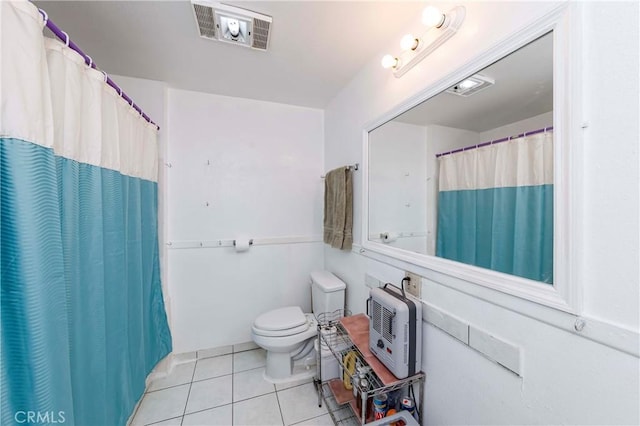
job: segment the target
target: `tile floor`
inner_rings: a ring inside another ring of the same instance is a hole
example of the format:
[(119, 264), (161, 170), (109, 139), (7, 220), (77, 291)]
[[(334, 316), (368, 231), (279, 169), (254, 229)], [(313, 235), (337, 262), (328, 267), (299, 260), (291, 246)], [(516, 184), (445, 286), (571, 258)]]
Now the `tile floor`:
[(267, 355), (263, 349), (253, 349), (221, 355), (217, 355), (215, 351), (198, 351), (198, 360), (177, 365), (169, 376), (152, 382), (146, 391), (131, 421), (131, 426), (150, 425), (325, 425), (333, 425), (325, 406), (318, 408), (316, 391), (311, 380), (283, 385), (273, 385), (262, 378)]

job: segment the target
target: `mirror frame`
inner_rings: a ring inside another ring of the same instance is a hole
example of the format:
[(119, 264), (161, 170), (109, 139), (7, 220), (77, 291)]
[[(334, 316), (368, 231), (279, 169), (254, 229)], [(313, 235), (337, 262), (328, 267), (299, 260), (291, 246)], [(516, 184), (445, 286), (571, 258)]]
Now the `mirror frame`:
[[(476, 292), (461, 280), (577, 315), (582, 309), (582, 300), (579, 257), (580, 239), (579, 227), (581, 214), (577, 206), (582, 196), (582, 188), (578, 185), (582, 169), (581, 130), (584, 126), (580, 122), (582, 104), (580, 62), (580, 45), (581, 11), (579, 3), (562, 4), (531, 24), (473, 58), (432, 85), (397, 106), (381, 117), (365, 126), (363, 130), (362, 243), (361, 255), (390, 264), (389, 258), (399, 261), (397, 266), (410, 270), (444, 285), (468, 293)], [(553, 31), (553, 72), (554, 80), (553, 103), (554, 149), (554, 283), (551, 285), (434, 256), (412, 252), (369, 240), (369, 153), (368, 140), (369, 132), (432, 97), (551, 31)]]

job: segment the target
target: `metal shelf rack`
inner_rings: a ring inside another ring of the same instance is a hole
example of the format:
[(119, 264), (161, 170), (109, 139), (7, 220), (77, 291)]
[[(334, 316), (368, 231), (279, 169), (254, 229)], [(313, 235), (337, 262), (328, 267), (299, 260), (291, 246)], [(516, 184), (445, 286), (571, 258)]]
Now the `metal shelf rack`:
[[(371, 402), (374, 397), (401, 389), (407, 390), (415, 384), (419, 384), (418, 389), (419, 398), (415, 401), (418, 413), (422, 413), (423, 405), (423, 390), (425, 378), (425, 374), (421, 372), (403, 379), (397, 379), (381, 364), (377, 362), (372, 366), (367, 360), (371, 361), (371, 357), (368, 347), (358, 347), (350, 336), (349, 332), (341, 320), (344, 317), (349, 316), (349, 312), (337, 311), (332, 313), (325, 313), (318, 315), (318, 330), (319, 342), (317, 354), (317, 375), (315, 382), (318, 393), (318, 403), (320, 407), (324, 401), (335, 425), (364, 425), (374, 421)], [(343, 372), (349, 370), (345, 364), (345, 355), (355, 352), (356, 362), (359, 371), (365, 375), (366, 385), (362, 387), (359, 379), (350, 385), (356, 388), (360, 401), (356, 401), (352, 390), (347, 390), (343, 385)], [(339, 363), (341, 374), (340, 378), (322, 381), (322, 350), (323, 344), (329, 349), (332, 355)], [(368, 335), (368, 328), (364, 332)], [(368, 346), (368, 336), (366, 345)]]

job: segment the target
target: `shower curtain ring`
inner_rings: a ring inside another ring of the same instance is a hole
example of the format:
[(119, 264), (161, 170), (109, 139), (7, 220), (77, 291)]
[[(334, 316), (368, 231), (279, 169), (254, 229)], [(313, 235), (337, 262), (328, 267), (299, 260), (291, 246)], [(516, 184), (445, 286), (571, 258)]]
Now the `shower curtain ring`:
[(60, 31), (64, 34), (65, 38), (65, 43), (66, 47), (69, 47), (70, 41), (70, 39), (67, 33), (63, 31)]
[(104, 77), (104, 82), (107, 83), (108, 83), (108, 76), (106, 72), (102, 70), (101, 71)]
[(48, 14), (43, 9), (39, 9), (39, 12), (43, 15), (44, 25), (46, 26), (48, 22)]
[(121, 88), (119, 86), (118, 89), (119, 95), (121, 98), (123, 93)]
[(91, 68), (92, 68), (93, 63), (92, 59), (89, 55), (85, 55), (88, 60), (89, 60), (88, 67)]

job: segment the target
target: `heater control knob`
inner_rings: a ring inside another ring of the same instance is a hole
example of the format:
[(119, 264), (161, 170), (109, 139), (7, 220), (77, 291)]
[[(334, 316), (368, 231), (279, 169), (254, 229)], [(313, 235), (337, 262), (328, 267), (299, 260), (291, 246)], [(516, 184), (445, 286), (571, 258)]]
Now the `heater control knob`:
[(378, 339), (377, 343), (377, 347), (382, 348), (380, 349), (384, 348), (384, 342), (380, 339)]

